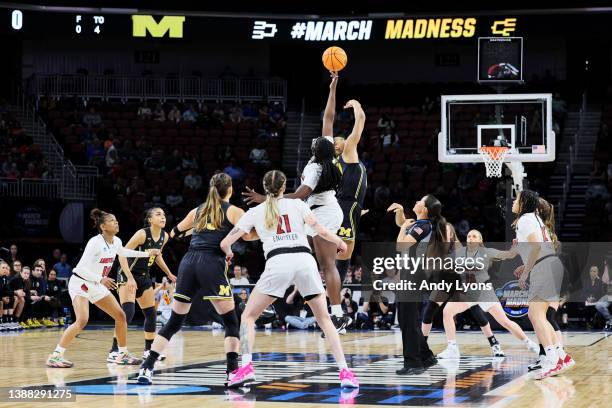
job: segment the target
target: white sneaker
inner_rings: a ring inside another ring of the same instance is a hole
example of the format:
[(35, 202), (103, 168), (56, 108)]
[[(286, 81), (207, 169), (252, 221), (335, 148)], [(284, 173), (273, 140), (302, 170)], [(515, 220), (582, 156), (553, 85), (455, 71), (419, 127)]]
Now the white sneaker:
[[(502, 347), (498, 344), (496, 344), (491, 347), (492, 355), (495, 357), (505, 357), (505, 354), (501, 348)], [(539, 350), (539, 347), (538, 348)]]
[(533, 372), (533, 379), (539, 380), (559, 374), (562, 369), (563, 361), (559, 359), (557, 363), (551, 363), (548, 358), (543, 358), (541, 364), (542, 365), (541, 369), (537, 370)]
[(216, 330), (223, 329), (224, 327), (223, 325), (217, 322), (213, 321), (211, 324), (211, 328), (214, 330)]
[(115, 363), (116, 360), (119, 353), (118, 351), (110, 351), (107, 357), (107, 362), (110, 363)]
[(534, 353), (538, 354), (539, 352), (539, 345), (533, 341), (529, 339), (525, 342), (525, 343), (528, 350)]
[(447, 348), (443, 351), (437, 355), (437, 358), (444, 359), (458, 359), (460, 358), (460, 354), (459, 350), (458, 345), (454, 344), (448, 344)]

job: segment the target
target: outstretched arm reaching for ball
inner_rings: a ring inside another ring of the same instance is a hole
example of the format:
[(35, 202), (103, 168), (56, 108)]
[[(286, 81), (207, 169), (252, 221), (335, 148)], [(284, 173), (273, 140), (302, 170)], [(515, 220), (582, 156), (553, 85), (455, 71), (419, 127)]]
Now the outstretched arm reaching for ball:
[(333, 137), (333, 126), (335, 114), (336, 104), (336, 89), (338, 78), (337, 72), (330, 71), (330, 75), (332, 79), (330, 85), (330, 89), (326, 106), (323, 118), (322, 136), (328, 136)]
[(358, 163), (359, 161), (357, 150), (357, 147), (360, 141), (364, 127), (366, 118), (365, 113), (359, 102), (355, 100), (349, 100), (344, 107), (346, 109), (353, 108), (355, 119), (353, 130), (346, 140), (342, 155), (342, 157), (345, 163)]

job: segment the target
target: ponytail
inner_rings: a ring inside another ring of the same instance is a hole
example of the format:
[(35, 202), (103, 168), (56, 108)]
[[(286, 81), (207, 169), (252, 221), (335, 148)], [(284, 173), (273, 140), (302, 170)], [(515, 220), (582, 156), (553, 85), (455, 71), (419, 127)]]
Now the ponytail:
[(267, 194), (265, 204), (265, 214), (264, 225), (267, 230), (273, 230), (277, 228), (278, 224), (278, 220), (280, 215), (278, 207), (278, 199), (271, 194)]
[(283, 192), (286, 181), (286, 177), (283, 172), (277, 170), (273, 170), (265, 173), (263, 180), (263, 186), (266, 193), (264, 225), (267, 230), (274, 230), (277, 228), (280, 215), (278, 204), (278, 197)]
[(211, 178), (207, 197), (205, 202), (199, 210), (197, 211), (194, 223), (194, 231), (198, 232), (207, 229), (220, 229), (224, 220), (224, 212), (222, 206), (222, 200), (227, 194), (232, 185), (230, 176), (224, 173), (218, 173)]

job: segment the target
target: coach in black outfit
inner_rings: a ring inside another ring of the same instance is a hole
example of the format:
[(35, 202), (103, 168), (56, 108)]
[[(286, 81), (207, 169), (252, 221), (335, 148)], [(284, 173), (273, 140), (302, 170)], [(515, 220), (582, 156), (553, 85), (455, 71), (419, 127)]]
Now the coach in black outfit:
[[(432, 195), (427, 195), (415, 203), (413, 210), (417, 216), (416, 220), (405, 220), (402, 206), (394, 205), (388, 209), (396, 212), (396, 221), (401, 227), (397, 240), (399, 250), (403, 252), (408, 251), (411, 257), (432, 256), (441, 256), (445, 253), (446, 221), (441, 215), (441, 202)], [(403, 346), (404, 367), (395, 372), (400, 375), (422, 374), (426, 369), (436, 364), (437, 360), (428, 346), (426, 338), (423, 336), (418, 318), (418, 310), (421, 304), (420, 292), (416, 291), (410, 295), (398, 294), (397, 301), (399, 325), (401, 329)], [(419, 270), (412, 274), (408, 271), (402, 270), (401, 279), (415, 282), (417, 286), (424, 280), (428, 278), (425, 270)]]

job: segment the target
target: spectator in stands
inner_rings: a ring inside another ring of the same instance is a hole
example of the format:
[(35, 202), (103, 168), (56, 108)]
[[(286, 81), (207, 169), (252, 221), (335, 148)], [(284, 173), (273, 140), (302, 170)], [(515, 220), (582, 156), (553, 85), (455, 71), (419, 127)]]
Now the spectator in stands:
[(72, 273), (72, 268), (68, 262), (67, 254), (62, 252), (61, 256), (60, 261), (53, 266), (53, 270), (56, 271), (57, 277), (61, 278), (66, 279), (70, 277)]
[(242, 114), (244, 120), (249, 121), (257, 121), (259, 113), (258, 110), (256, 110), (252, 104), (247, 104), (243, 107)]
[(595, 308), (602, 316), (606, 322), (606, 329), (612, 329), (612, 316), (609, 310), (610, 303), (608, 295), (608, 285), (602, 281), (599, 275), (599, 270), (597, 266), (591, 266), (589, 273), (589, 280), (583, 284), (583, 290), (585, 301), (588, 303), (595, 303)]
[(239, 183), (243, 181), (245, 177), (245, 174), (243, 170), (237, 165), (236, 160), (235, 158), (231, 158), (230, 163), (230, 165), (226, 166), (223, 170), (223, 172), (229, 175), (234, 181)]
[(290, 326), (304, 330), (312, 327), (316, 327), (316, 320), (312, 312), (308, 306), (303, 300), (296, 287), (287, 297), (284, 302), (288, 305), (287, 313), (284, 319), (288, 330)]
[(468, 190), (476, 186), (477, 178), (476, 174), (471, 166), (463, 168), (464, 170), (457, 180), (457, 187), (462, 190)]
[(196, 121), (198, 117), (198, 113), (194, 110), (192, 105), (188, 105), (186, 110), (183, 112), (182, 117), (183, 121), (190, 122), (192, 123)]
[(62, 253), (61, 249), (57, 248), (55, 248), (52, 252), (52, 258), (50, 263), (51, 265), (55, 265), (56, 263), (60, 262)]
[(234, 106), (230, 108), (229, 115), (229, 119), (234, 123), (240, 123), (243, 119), (242, 113), (241, 109), (237, 106)]
[(20, 260), (15, 260), (12, 264), (10, 275), (11, 277), (17, 275), (21, 273), (22, 268), (22, 264)]
[(361, 284), (362, 282), (362, 272), (363, 274), (362, 267), (360, 266), (356, 266), (354, 270), (352, 282), (354, 284)]
[[(276, 130), (282, 132), (286, 127), (286, 122), (284, 113), (280, 105), (275, 105), (273, 109), (269, 113), (269, 120), (274, 126)], [(352, 110), (345, 110), (342, 112), (347, 112), (352, 115)]]
[(382, 131), (386, 131), (387, 128), (392, 128), (390, 129), (394, 130), (396, 126), (394, 121), (386, 114), (382, 114), (377, 123), (377, 127), (379, 131), (384, 132)]
[(10, 155), (2, 165), (2, 172), (4, 177), (14, 179), (19, 178), (20, 175), (17, 164), (13, 159)]
[(607, 173), (606, 169), (599, 160), (595, 159), (593, 163), (592, 171), (590, 173), (590, 183), (607, 184)]
[(211, 116), (213, 121), (216, 125), (221, 126), (224, 124), (225, 120), (225, 113), (221, 105), (217, 104), (214, 109)]
[(182, 157), (181, 152), (177, 149), (175, 149), (170, 157), (167, 158), (165, 162), (164, 170), (169, 171), (180, 171), (182, 166)]
[(356, 320), (356, 314), (358, 310), (358, 304), (352, 298), (352, 293), (350, 289), (346, 288), (344, 292), (341, 305), (343, 310), (344, 314), (348, 315), (354, 323)]
[(152, 155), (145, 160), (143, 166), (148, 170), (161, 170), (164, 166), (164, 162), (163, 158), (164, 154), (163, 150), (159, 149), (154, 151)]
[(172, 189), (170, 193), (170, 194), (167, 195), (166, 200), (166, 204), (170, 207), (174, 208), (178, 206), (184, 202), (184, 199), (182, 195), (178, 193), (176, 189)]
[(86, 151), (86, 157), (88, 162), (92, 165), (96, 165), (102, 162), (105, 156), (105, 152), (102, 144), (100, 140), (96, 138), (94, 138), (91, 143), (87, 144)]
[(137, 113), (137, 117), (141, 120), (150, 120), (152, 117), (152, 113), (151, 108), (146, 104), (148, 103), (144, 102), (143, 103), (138, 109)]
[(240, 291), (239, 297), (239, 301), (237, 302), (236, 309), (239, 322), (241, 319), (241, 315), (245, 308), (246, 308), (246, 304), (248, 300), (248, 293), (246, 289), (242, 288)]
[(153, 118), (155, 121), (164, 122), (166, 121), (166, 115), (164, 110), (161, 104), (157, 104), (154, 111), (153, 112)]
[(202, 186), (202, 177), (193, 170), (189, 170), (187, 174), (184, 179), (184, 186), (193, 190), (199, 190)]
[(565, 115), (567, 111), (567, 106), (566, 102), (562, 99), (560, 93), (556, 92), (558, 93), (555, 93), (552, 101), (552, 108), (553, 112), (556, 116), (561, 117), (565, 116)]
[(352, 284), (353, 282), (353, 280), (354, 266), (349, 266), (349, 267), (346, 274), (345, 279), (343, 283), (348, 284)]
[(182, 169), (187, 170), (191, 169), (196, 170), (199, 168), (198, 163), (195, 157), (189, 152), (187, 151), (183, 153), (183, 156), (181, 165)]
[(155, 184), (152, 191), (150, 195), (151, 207), (153, 206), (157, 206), (161, 205), (164, 201), (163, 193), (161, 188), (159, 184)]
[(357, 312), (356, 327), (359, 329), (366, 329), (373, 330), (376, 326), (380, 329), (389, 330), (394, 322), (394, 309), (387, 299), (376, 293), (371, 295), (369, 301), (364, 301), (362, 312)]
[(105, 159), (105, 163), (107, 168), (110, 169), (118, 162), (119, 158), (117, 147), (115, 145), (118, 141), (114, 140), (116, 141), (111, 141), (106, 151)]
[(434, 106), (434, 101), (428, 96), (426, 96), (422, 105), (421, 104), (421, 109), (422, 113), (428, 114), (433, 110)]
[(383, 150), (386, 151), (392, 147), (396, 147), (399, 146), (399, 139), (393, 128), (391, 126), (387, 126), (384, 131), (380, 137)]
[(167, 119), (172, 122), (177, 123), (181, 122), (182, 117), (181, 113), (177, 106), (175, 105), (174, 104), (168, 114)]
[(230, 279), (230, 284), (234, 286), (247, 285), (251, 284), (250, 283), (249, 281), (246, 277), (242, 276), (243, 267), (239, 265), (234, 265), (233, 270), (234, 277)]
[(257, 140), (255, 146), (251, 151), (249, 157), (253, 164), (262, 168), (266, 168), (270, 165), (270, 161), (269, 161), (267, 152), (260, 140)]
[(88, 111), (83, 117), (83, 124), (90, 128), (99, 126), (102, 122), (102, 118), (100, 114), (96, 111), (94, 107), (90, 107)]
[(18, 246), (16, 244), (12, 244), (9, 248), (10, 254), (9, 264), (10, 262), (11, 264), (18, 260), (19, 260), (18, 250)]
[(39, 174), (36, 167), (34, 163), (28, 163), (27, 168), (27, 169), (23, 174), (23, 178), (31, 179), (35, 179), (40, 178)]

